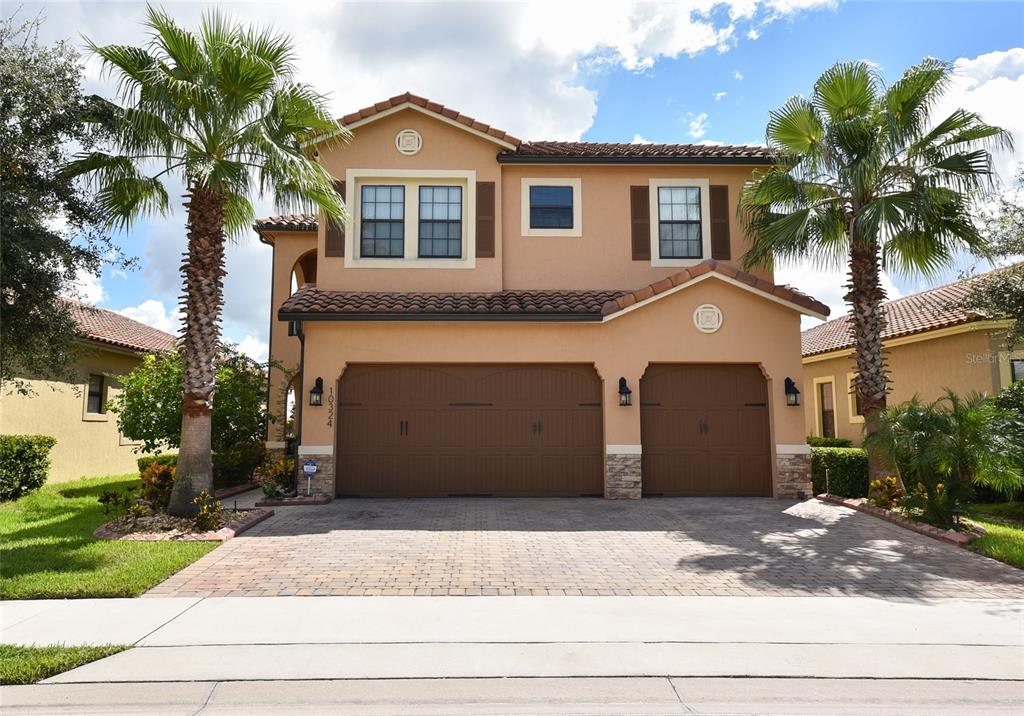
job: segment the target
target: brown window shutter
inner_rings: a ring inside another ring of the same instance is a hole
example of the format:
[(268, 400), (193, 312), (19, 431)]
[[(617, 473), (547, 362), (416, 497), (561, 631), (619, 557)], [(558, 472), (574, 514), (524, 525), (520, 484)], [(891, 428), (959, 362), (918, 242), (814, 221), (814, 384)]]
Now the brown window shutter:
[(728, 185), (712, 185), (710, 189), (710, 212), (711, 258), (718, 260), (727, 260), (731, 259)]
[[(325, 256), (332, 257), (340, 257), (344, 256), (345, 246), (345, 238), (344, 225), (335, 224), (334, 222), (328, 221), (326, 228), (325, 239)], [(345, 193), (345, 181), (334, 181), (335, 189), (343, 198)]]
[(650, 245), (650, 194), (648, 186), (630, 186), (632, 260), (651, 260)]
[(495, 182), (476, 182), (476, 258), (495, 258)]

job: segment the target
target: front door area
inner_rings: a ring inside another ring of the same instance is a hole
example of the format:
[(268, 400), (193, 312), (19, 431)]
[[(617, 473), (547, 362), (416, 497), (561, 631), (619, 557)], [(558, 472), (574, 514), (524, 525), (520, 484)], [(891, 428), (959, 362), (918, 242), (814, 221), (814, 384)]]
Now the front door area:
[(725, 364), (650, 364), (640, 383), (640, 404), (642, 447), (642, 487), (644, 495), (689, 496), (772, 496), (772, 480), (769, 411), (766, 381), (758, 366)]
[(348, 366), (339, 385), (336, 494), (348, 496), (402, 497), (473, 495), (510, 496), (563, 496), (600, 495), (603, 491), (604, 456), (600, 381), (592, 366), (560, 364), (526, 365), (397, 364), (365, 364)]

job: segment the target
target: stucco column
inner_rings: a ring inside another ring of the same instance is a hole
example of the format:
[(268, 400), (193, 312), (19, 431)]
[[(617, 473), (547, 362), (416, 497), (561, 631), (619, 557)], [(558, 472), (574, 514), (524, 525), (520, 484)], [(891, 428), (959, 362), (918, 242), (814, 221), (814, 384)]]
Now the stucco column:
[[(640, 429), (639, 383), (647, 362), (631, 361), (606, 361), (595, 365), (603, 380), (604, 400), (605, 468), (604, 497), (608, 499), (639, 499), (642, 492), (641, 460), (642, 452)], [(631, 406), (620, 406), (619, 384), (620, 378), (625, 378), (627, 387), (631, 390)]]

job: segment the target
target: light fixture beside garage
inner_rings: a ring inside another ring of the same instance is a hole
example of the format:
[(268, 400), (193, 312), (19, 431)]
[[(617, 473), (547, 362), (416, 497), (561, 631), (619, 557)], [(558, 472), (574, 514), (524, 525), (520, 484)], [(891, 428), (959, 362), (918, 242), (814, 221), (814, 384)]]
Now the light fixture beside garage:
[(786, 402), (788, 406), (800, 406), (800, 392), (791, 378), (787, 377), (784, 383), (784, 388), (786, 396)]
[(309, 402), (310, 406), (322, 406), (323, 402), (323, 381), (321, 377), (317, 377), (315, 380), (314, 385), (309, 394)]
[(618, 390), (619, 396), (619, 406), (631, 406), (631, 396), (632, 392), (628, 385), (625, 377), (620, 377)]

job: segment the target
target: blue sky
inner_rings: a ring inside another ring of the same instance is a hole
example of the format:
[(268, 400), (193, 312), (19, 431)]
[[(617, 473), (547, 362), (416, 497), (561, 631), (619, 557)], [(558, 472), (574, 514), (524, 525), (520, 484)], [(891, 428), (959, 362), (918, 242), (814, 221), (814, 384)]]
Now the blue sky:
[[(963, 105), (1014, 131), (1024, 146), (1024, 2), (839, 2), (835, 0), (692, 0), (668, 4), (535, 2), (527, 4), (259, 3), (224, 3), (224, 11), (243, 21), (274, 25), (302, 40), (298, 43), (300, 76), (328, 95), (337, 116), (406, 90), (430, 97), (525, 138), (622, 141), (762, 143), (767, 114), (794, 94), (807, 92), (820, 72), (839, 59), (867, 59), (889, 80), (929, 54), (958, 64), (948, 100), (949, 107)], [(140, 270), (126, 274), (105, 270), (99, 281), (85, 280), (83, 293), (100, 305), (173, 330), (180, 254), (184, 247), (181, 211), (171, 216), (141, 222), (119, 240), (126, 251), (140, 258)], [(224, 333), (254, 355), (264, 357), (269, 313), (269, 249), (248, 235), (229, 249)], [(22, 14), (45, 13), (44, 41), (68, 37), (80, 44), (79, 32), (101, 43), (140, 43), (141, 2), (25, 4)], [(777, 275), (842, 310), (842, 274), (784, 267)], [(891, 277), (890, 295), (902, 295), (954, 277), (955, 270), (936, 278)], [(165, 7), (185, 25), (194, 25), (208, 4), (168, 2)], [(89, 90), (111, 94), (94, 61), (86, 64)], [(1007, 177), (1024, 155), (1020, 146), (1015, 155), (1001, 156), (997, 165)], [(274, 206), (263, 200), (257, 210), (272, 214)]]

